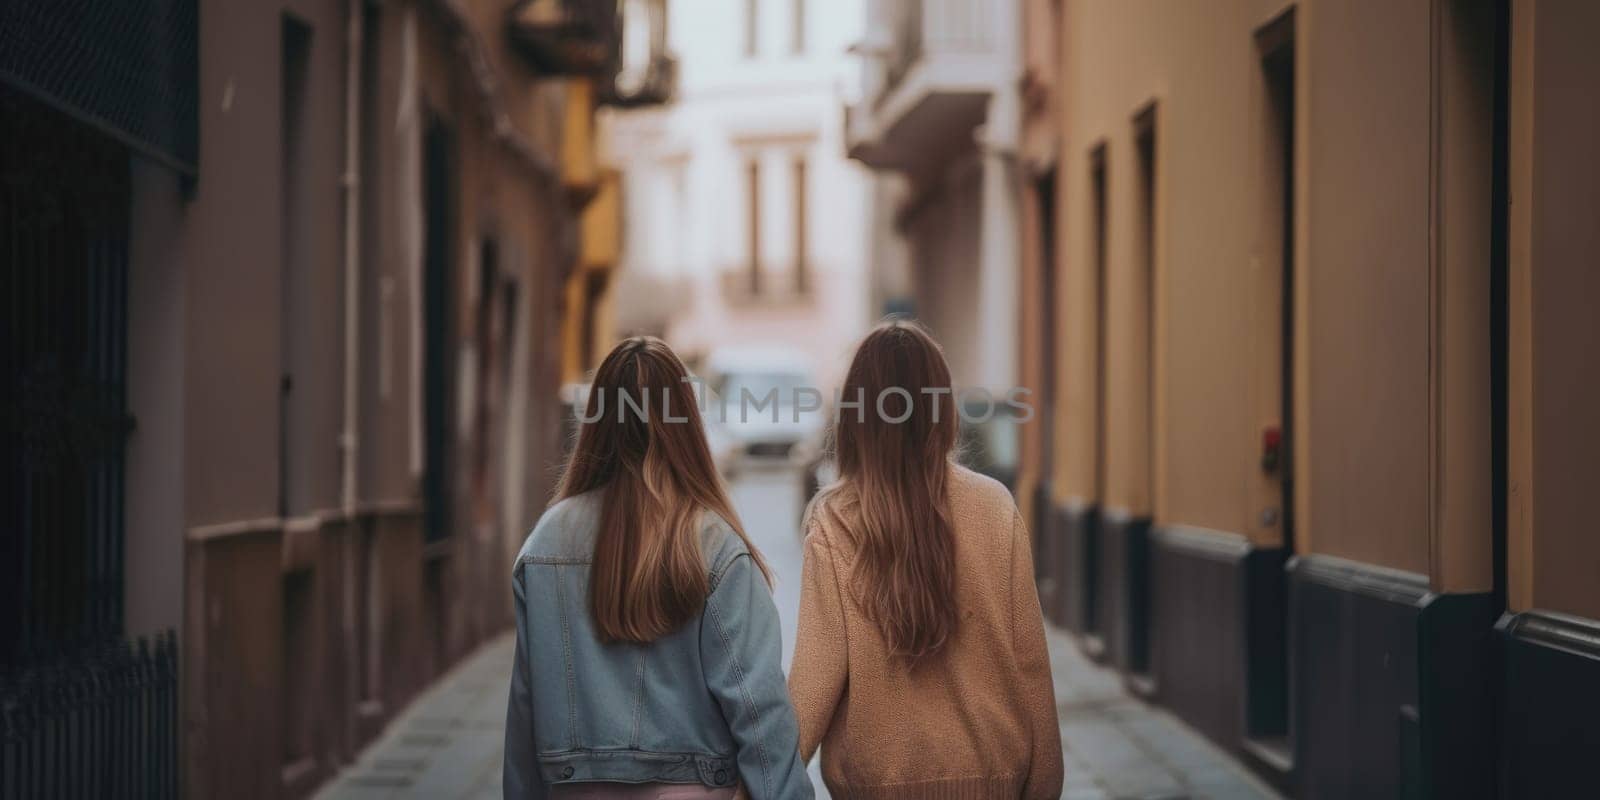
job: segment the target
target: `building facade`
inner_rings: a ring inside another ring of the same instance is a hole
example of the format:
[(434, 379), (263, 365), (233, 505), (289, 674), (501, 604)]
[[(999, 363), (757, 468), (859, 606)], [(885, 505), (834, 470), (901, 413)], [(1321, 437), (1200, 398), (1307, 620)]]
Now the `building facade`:
[(625, 229), (614, 303), (615, 330), (660, 334), (692, 362), (723, 344), (779, 345), (801, 351), (825, 392), (841, 377), (852, 346), (870, 319), (859, 287), (866, 273), (867, 176), (843, 155), (840, 95), (852, 64), (846, 49), (860, 33), (859, 4), (808, 0), (696, 0), (669, 4), (669, 42), (678, 59), (675, 102), (655, 110), (620, 110), (605, 117), (605, 160), (619, 171)]
[[(1018, 426), (1017, 478), (1013, 493), (1032, 531), (1045, 529), (1052, 509), (1050, 481), (1055, 455), (1053, 430), (1059, 415), (1054, 391), (1058, 363), (1056, 267), (1058, 256), (1057, 172), (1061, 141), (1058, 87), (1060, 80), (1061, 0), (1024, 0), (1021, 4), (1019, 127), (1017, 203), (1019, 222), (1016, 367), (1020, 386), (1030, 387), (1036, 413)], [(1044, 606), (1053, 604), (1057, 581), (1041, 551), (1035, 552), (1036, 576)], [(1036, 551), (1043, 540), (1035, 536)]]
[(886, 311), (908, 312), (924, 322), (943, 343), (957, 386), (1003, 395), (1017, 385), (1019, 260), (1020, 252), (1019, 182), (1021, 39), (1020, 4), (970, 0), (868, 0), (866, 33), (853, 49), (861, 59), (860, 92), (846, 110), (845, 129), (850, 156), (874, 170), (875, 184), (870, 220), (874, 263), (873, 293)]
[[(171, 720), (137, 719), (116, 733), (153, 748), (123, 754), (158, 773), (145, 796), (303, 797), (348, 762), (433, 678), (511, 621), (506, 579), (516, 549), (542, 509), (560, 453), (558, 396), (568, 276), (582, 265), (581, 215), (599, 193), (597, 174), (574, 153), (593, 152), (591, 120), (598, 105), (623, 99), (608, 83), (619, 67), (619, 15), (614, 3), (493, 0), (288, 0), (272, 3), (194, 0), (119, 4), (33, 3), (4, 59), (6, 238), (21, 256), (6, 265), (7, 296), (38, 311), (8, 324), (7, 485), (7, 515), (18, 523), (21, 625), (7, 637), (9, 677), (88, 648), (99, 654), (124, 637), (164, 632), (156, 655), (172, 647), (170, 701)], [(36, 770), (32, 796), (99, 795), (83, 776), (115, 760), (49, 749), (56, 767)], [(36, 78), (53, 73), (91, 75), (94, 80), (55, 87)], [(83, 51), (118, 63), (63, 64)], [(93, 429), (93, 452), (72, 444)], [(21, 441), (50, 445), (24, 458)]]
[(1210, 4), (1030, 0), (1026, 90), (1040, 89), (1023, 125), (1054, 143), (1025, 154), (1038, 182), (1026, 188), (1025, 284), (1039, 299), (1024, 298), (1022, 372), (1047, 388), (1050, 413), (1025, 464), (1047, 612), (1154, 702), (1162, 703), (1294, 797), (1556, 797), (1590, 792), (1586, 755), (1600, 744), (1600, 713), (1592, 688), (1600, 671), (1600, 556), (1580, 499), (1600, 474), (1587, 456), (1599, 445), (1595, 315), (1599, 164), (1594, 155), (1600, 61), (1579, 34), (1599, 24), (1593, 4), (1545, 0), (1474, 3), (1231, 2)]

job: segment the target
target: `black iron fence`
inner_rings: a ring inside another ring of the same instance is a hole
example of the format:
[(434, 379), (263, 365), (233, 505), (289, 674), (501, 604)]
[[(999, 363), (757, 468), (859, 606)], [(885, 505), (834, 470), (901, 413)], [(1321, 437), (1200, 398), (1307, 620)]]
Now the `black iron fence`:
[(126, 411), (129, 169), (126, 150), (95, 131), (42, 104), (0, 87), (0, 254), (0, 404), (0, 608), (0, 670), (121, 638), (123, 617), (125, 443), (134, 422)]
[(166, 798), (178, 796), (178, 724), (177, 647), (175, 637), (170, 632), (151, 641), (111, 642), (87, 652), (0, 675), (0, 732), (3, 736), (3, 750), (0, 754), (0, 798)]
[(0, 599), (0, 798), (159, 798), (177, 795), (177, 648), (173, 634), (129, 644), (124, 638), (124, 450), (133, 423), (126, 404), (129, 205), (129, 151), (101, 131), (0, 81), (0, 276)]

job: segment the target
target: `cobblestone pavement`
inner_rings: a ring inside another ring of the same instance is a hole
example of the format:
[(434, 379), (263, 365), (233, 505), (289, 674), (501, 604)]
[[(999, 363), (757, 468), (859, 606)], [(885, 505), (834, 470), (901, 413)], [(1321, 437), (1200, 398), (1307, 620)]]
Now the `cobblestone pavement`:
[[(1166, 712), (1128, 695), (1117, 675), (1086, 659), (1066, 634), (1051, 630), (1050, 642), (1066, 767), (1063, 797), (1071, 800), (1269, 800), (1278, 797), (1213, 746)], [(513, 640), (508, 634), (491, 641), (450, 672), (407, 709), (359, 759), (319, 793), (318, 798), (456, 798), (467, 800), (501, 797), (502, 732)], [(747, 473), (733, 485), (734, 499), (749, 531), (778, 574), (776, 596), (785, 631), (785, 665), (792, 650), (801, 548), (796, 530), (801, 505), (797, 480), (789, 472), (765, 471)], [(815, 763), (811, 770), (821, 798), (826, 798)]]

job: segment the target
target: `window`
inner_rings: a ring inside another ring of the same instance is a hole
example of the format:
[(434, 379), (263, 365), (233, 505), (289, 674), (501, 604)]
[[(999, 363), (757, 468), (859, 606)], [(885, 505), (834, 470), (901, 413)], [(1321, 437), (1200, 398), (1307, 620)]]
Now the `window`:
[(744, 53), (746, 57), (754, 58), (758, 53), (759, 47), (759, 5), (762, 0), (746, 0), (745, 7)]
[(791, 37), (791, 50), (796, 55), (804, 54), (806, 46), (806, 0), (791, 0), (793, 13)]
[(793, 241), (794, 245), (794, 287), (796, 294), (803, 295), (809, 290), (809, 274), (807, 184), (807, 163), (804, 156), (797, 156), (792, 163), (793, 172), (792, 179), (794, 219)]
[(747, 254), (748, 286), (750, 295), (759, 295), (761, 291), (761, 198), (760, 162), (758, 156), (751, 156), (746, 165), (747, 231)]

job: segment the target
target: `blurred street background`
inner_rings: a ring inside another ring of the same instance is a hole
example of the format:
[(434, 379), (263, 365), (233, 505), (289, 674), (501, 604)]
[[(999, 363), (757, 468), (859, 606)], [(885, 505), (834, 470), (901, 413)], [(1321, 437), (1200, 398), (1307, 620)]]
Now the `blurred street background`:
[(779, 570), (778, 598), (792, 636), (801, 508), (833, 474), (823, 448), (827, 409), (802, 410), (796, 388), (832, 397), (857, 338), (886, 314), (915, 316), (943, 343), (966, 411), (961, 460), (1010, 486), (1033, 536), (1037, 586), (1051, 636), (1070, 798), (1535, 798), (1591, 796), (1600, 718), (1600, 546), (1589, 505), (1600, 477), (1600, 240), (1600, 3), (1563, 0), (7, 0), (0, 16), (0, 798), (494, 796), (497, 784), (513, 557), (552, 493), (593, 368), (622, 336), (663, 336), (720, 397), (763, 403), (745, 419), (713, 419), (707, 435), (749, 527)]

